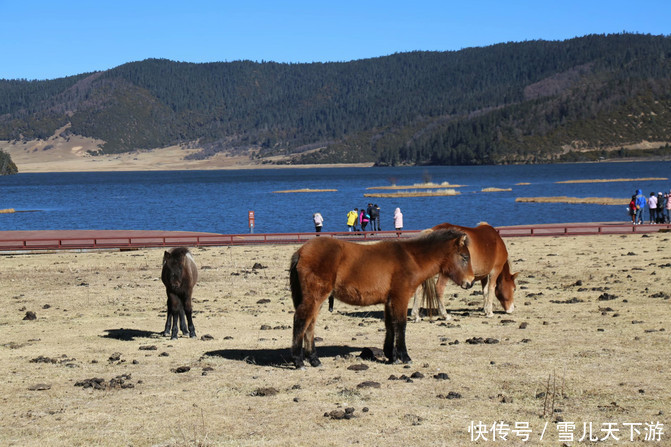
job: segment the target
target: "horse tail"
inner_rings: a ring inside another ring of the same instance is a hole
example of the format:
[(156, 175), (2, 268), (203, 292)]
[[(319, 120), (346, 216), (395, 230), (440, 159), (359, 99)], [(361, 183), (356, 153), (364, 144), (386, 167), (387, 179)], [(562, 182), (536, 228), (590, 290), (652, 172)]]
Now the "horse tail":
[(438, 297), (436, 287), (436, 283), (432, 278), (428, 278), (422, 283), (423, 287), (422, 300), (427, 310), (427, 315), (432, 316), (438, 310), (440, 297)]
[(302, 290), (297, 270), (297, 266), (300, 256), (298, 251), (294, 253), (291, 259), (289, 280), (294, 306), (296, 308), (300, 305), (303, 300)]

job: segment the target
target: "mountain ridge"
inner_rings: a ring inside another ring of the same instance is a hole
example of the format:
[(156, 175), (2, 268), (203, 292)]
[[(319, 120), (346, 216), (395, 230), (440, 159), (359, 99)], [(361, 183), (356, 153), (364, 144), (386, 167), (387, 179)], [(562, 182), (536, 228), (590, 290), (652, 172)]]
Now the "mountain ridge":
[(0, 80), (0, 141), (31, 146), (57, 136), (66, 140), (75, 136), (94, 139), (101, 142), (87, 152), (91, 157), (180, 146), (191, 160), (205, 160), (222, 155), (244, 157), (257, 164), (368, 163), (383, 165), (541, 163), (642, 155), (667, 157), (671, 152), (671, 37), (624, 33), (612, 35), (590, 35), (563, 41), (530, 41), (443, 52), (411, 52), (354, 61), (299, 64), (241, 61), (198, 64), (155, 59), (127, 63), (109, 70), (46, 81)]

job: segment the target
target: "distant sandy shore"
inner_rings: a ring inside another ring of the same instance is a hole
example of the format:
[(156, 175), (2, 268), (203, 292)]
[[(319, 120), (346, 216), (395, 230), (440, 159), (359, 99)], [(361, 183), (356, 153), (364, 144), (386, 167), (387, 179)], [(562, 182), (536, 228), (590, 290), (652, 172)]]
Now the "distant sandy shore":
[[(203, 160), (185, 160), (186, 156), (198, 152), (200, 149), (186, 149), (179, 146), (109, 155), (91, 155), (88, 151), (96, 151), (100, 142), (82, 137), (70, 137), (67, 141), (59, 136), (48, 140), (41, 140), (25, 143), (0, 140), (0, 149), (10, 154), (20, 173), (66, 172), (137, 171), (192, 170), (272, 169), (293, 168), (334, 167), (370, 167), (373, 163), (305, 165), (283, 164), (266, 164), (254, 161), (245, 155), (232, 156), (222, 153)], [(274, 158), (270, 161), (283, 161), (279, 158)]]

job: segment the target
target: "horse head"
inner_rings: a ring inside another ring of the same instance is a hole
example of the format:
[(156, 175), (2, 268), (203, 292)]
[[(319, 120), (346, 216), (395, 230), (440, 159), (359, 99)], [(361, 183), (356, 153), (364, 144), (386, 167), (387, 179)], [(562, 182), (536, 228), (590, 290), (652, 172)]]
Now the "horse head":
[(468, 248), (469, 240), (465, 234), (461, 233), (454, 241), (453, 248), (448, 259), (447, 268), (443, 268), (443, 273), (450, 277), (453, 281), (465, 289), (472, 288), (475, 278), (472, 266), (470, 253)]
[(519, 272), (512, 274), (510, 272), (509, 263), (506, 261), (502, 270), (497, 279), (496, 288), (496, 295), (506, 313), (512, 313), (514, 310), (514, 293), (516, 289), (515, 280), (519, 273)]

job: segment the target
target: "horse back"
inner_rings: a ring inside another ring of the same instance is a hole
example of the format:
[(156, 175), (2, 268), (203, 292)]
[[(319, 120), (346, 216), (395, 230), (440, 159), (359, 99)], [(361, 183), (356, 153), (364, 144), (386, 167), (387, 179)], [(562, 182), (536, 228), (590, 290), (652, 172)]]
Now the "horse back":
[(473, 228), (443, 223), (432, 228), (432, 230), (453, 228), (461, 231), (465, 233), (469, 240), (469, 250), (475, 278), (475, 280), (480, 280), (493, 272), (497, 275), (500, 273), (508, 259), (508, 253), (504, 242), (496, 230), (488, 224), (482, 223)]

